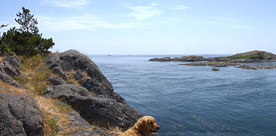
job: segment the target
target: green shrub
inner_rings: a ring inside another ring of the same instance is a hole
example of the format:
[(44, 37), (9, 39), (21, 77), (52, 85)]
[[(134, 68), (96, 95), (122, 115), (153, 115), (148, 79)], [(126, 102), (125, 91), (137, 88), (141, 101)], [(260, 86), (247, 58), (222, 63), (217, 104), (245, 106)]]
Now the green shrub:
[(41, 38), (42, 34), (33, 34), (29, 32), (21, 32), (19, 31), (14, 27), (12, 28), (6, 32), (3, 33), (1, 41), (1, 45), (4, 44), (5, 44), (9, 50), (14, 52), (18, 55), (24, 55), (28, 57), (31, 57), (36, 55), (37, 54), (41, 54), (47, 52), (50, 47), (51, 49), (53, 45), (54, 46), (55, 43), (54, 43), (52, 38), (47, 39), (45, 38)]
[(6, 44), (1, 44), (0, 46), (0, 50), (3, 56), (5, 56), (9, 53), (10, 53), (11, 50), (10, 49), (8, 45)]

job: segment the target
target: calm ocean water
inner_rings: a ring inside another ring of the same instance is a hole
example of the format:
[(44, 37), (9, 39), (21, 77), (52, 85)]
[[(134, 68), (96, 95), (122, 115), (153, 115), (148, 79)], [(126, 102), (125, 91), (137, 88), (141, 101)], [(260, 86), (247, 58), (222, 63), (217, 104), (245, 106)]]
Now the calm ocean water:
[(276, 135), (276, 70), (247, 70), (230, 67), (220, 68), (218, 72), (210, 71), (213, 67), (177, 65), (182, 62), (152, 62), (147, 60), (156, 57), (166, 57), (161, 55), (153, 56), (89, 56), (98, 66), (102, 72), (112, 84), (116, 92), (126, 99), (127, 103), (145, 115), (153, 116), (161, 127), (158, 135), (165, 136), (237, 136), (235, 135), (244, 136), (271, 136)]

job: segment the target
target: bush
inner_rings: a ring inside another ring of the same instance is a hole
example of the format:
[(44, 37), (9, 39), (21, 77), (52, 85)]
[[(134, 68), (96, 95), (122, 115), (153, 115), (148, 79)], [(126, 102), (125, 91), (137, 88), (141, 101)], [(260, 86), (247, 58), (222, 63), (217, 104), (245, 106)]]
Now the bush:
[(10, 53), (11, 50), (10, 49), (8, 45), (6, 44), (0, 44), (0, 50), (3, 56), (5, 56), (9, 53)]
[[(46, 39), (48, 38), (41, 38), (42, 34), (33, 34), (29, 32), (19, 32), (15, 27), (13, 28), (9, 28), (11, 29), (6, 32), (4, 32), (2, 36), (1, 43), (1, 51), (12, 51), (16, 53), (18, 55), (24, 55), (29, 57), (33, 56), (37, 54), (42, 54), (48, 52), (48, 49), (53, 47), (55, 44), (52, 38)], [(3, 47), (5, 48), (2, 49), (2, 46)]]

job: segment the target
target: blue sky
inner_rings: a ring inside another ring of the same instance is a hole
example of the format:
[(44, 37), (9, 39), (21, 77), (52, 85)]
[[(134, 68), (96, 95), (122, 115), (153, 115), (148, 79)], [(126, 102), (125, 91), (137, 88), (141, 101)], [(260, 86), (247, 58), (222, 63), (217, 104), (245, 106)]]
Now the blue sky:
[[(44, 37), (52, 37), (56, 44), (52, 50), (62, 52), (71, 49), (75, 49), (83, 53), (93, 55), (97, 54), (110, 55), (120, 54), (124, 55), (137, 54), (231, 54), (254, 50), (263, 50), (276, 53), (276, 0), (134, 0), (32, 0), (2, 0), (0, 10), (1, 14), (0, 19), (0, 24), (9, 24), (9, 27), (18, 26), (14, 19), (17, 13), (22, 11), (22, 6), (31, 10), (31, 14), (34, 14), (38, 21), (38, 28)], [(0, 30), (5, 32), (8, 28)]]

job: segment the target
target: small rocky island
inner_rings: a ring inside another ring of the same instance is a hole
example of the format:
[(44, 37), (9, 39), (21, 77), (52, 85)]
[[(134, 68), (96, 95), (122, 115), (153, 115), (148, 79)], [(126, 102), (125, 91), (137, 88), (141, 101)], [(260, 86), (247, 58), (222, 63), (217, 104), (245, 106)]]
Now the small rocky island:
[(165, 62), (170, 61), (189, 62), (193, 62), (191, 63), (180, 64), (178, 65), (198, 66), (207, 66), (220, 67), (235, 66), (239, 66), (236, 68), (249, 69), (254, 69), (252, 70), (261, 69), (276, 69), (276, 65), (246, 65), (243, 63), (248, 63), (267, 62), (276, 62), (276, 55), (269, 52), (263, 51), (254, 50), (249, 52), (235, 54), (235, 55), (224, 57), (207, 57), (191, 55), (189, 56), (176, 57), (172, 58), (171, 57), (157, 58), (153, 58), (148, 61), (152, 61)]

